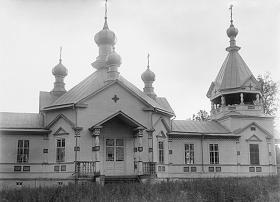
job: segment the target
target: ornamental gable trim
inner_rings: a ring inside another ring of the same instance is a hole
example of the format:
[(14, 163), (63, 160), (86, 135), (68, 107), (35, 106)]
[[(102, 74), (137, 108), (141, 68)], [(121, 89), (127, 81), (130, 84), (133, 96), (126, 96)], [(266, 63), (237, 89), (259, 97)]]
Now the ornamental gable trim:
[(58, 114), (60, 115), (56, 116), (54, 120), (49, 123), (46, 127), (48, 129), (49, 129), (62, 118), (63, 119), (73, 128), (75, 128), (75, 124), (68, 118), (64, 115), (62, 114)]

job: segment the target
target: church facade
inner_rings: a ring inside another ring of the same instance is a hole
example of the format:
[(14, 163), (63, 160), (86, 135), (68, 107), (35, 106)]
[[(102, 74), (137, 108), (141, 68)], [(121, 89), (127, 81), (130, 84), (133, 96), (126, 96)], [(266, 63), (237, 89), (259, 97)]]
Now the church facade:
[(143, 91), (139, 89), (119, 74), (121, 59), (115, 49), (116, 35), (109, 29), (106, 16), (105, 22), (102, 30), (96, 34), (94, 39), (99, 49), (99, 54), (92, 66), (97, 70), (67, 92), (65, 88), (64, 79), (68, 72), (60, 57), (59, 63), (53, 68), (52, 72), (55, 78), (54, 88), (49, 92), (40, 92), (39, 113), (15, 113), (1, 112), (0, 117), (0, 139), (1, 143), (0, 168), (0, 186), (38, 186), (64, 184), (78, 180), (91, 180), (102, 183), (108, 180), (128, 179), (149, 180), (180, 179), (210, 177), (232, 177), (275, 175), (277, 172), (274, 135), (273, 130), (273, 117), (263, 113), (260, 85), (248, 67), (239, 54), (235, 39), (238, 33), (232, 22), (227, 30), (227, 34), (230, 39), (230, 44), (227, 50), (228, 54), (216, 78), (210, 86), (207, 95), (211, 102), (211, 121), (174, 120), (175, 114), (166, 98), (157, 96), (153, 87), (155, 76), (148, 65), (147, 69), (141, 76), (145, 85)]

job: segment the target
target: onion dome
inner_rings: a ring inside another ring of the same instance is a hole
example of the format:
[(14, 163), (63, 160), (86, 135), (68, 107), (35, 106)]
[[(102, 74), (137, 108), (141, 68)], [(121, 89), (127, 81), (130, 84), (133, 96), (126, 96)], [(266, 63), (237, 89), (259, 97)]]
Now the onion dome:
[(106, 64), (107, 66), (111, 66), (115, 65), (116, 66), (120, 66), (121, 64), (121, 59), (120, 55), (115, 52), (115, 48), (113, 51), (114, 52), (112, 52), (107, 56), (106, 60)]
[(109, 44), (110, 45), (115, 45), (116, 41), (116, 37), (114, 32), (110, 30), (109, 29), (107, 22), (107, 20), (105, 17), (105, 22), (102, 30), (97, 33), (94, 38), (95, 41), (98, 46), (101, 45)]
[(231, 24), (229, 28), (227, 30), (227, 34), (229, 38), (234, 37), (235, 38), (236, 37), (238, 33), (238, 29), (233, 26), (235, 25)]
[(150, 67), (148, 67), (145, 72), (142, 73), (141, 78), (144, 82), (151, 82), (155, 81), (155, 76), (154, 72), (153, 72), (148, 68)]
[(60, 63), (56, 65), (52, 70), (52, 74), (55, 76), (63, 76), (63, 77), (67, 76), (68, 72), (67, 68), (62, 64), (62, 60), (60, 58), (59, 62)]

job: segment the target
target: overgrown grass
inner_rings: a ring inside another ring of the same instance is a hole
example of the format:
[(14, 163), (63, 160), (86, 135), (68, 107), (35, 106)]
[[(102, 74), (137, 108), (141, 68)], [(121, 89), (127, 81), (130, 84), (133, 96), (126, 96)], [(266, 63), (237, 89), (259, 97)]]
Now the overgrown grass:
[(255, 201), (259, 202), (266, 201), (280, 201), (280, 178), (275, 176), (273, 177), (235, 178), (194, 179), (189, 181), (165, 182), (154, 184), (110, 184), (102, 186), (92, 183), (78, 184), (76, 188), (74, 184), (58, 187), (30, 188), (25, 188), (14, 190), (3, 190), (0, 192), (0, 196), (1, 201), (14, 201), (31, 202), (44, 201), (58, 202), (79, 201), (83, 202), (90, 201), (137, 201), (200, 201), (242, 201), (246, 202)]

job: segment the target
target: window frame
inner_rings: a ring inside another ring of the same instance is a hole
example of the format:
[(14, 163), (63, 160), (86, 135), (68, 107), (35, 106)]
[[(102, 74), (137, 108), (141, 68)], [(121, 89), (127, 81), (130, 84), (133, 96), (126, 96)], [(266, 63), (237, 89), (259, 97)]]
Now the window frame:
[[(249, 153), (250, 161), (250, 165), (260, 165), (260, 157), (259, 144), (249, 144)], [(253, 149), (253, 146), (257, 146), (257, 147)], [(254, 151), (252, 150), (257, 149)]]
[(210, 159), (209, 160), (211, 161), (209, 161), (211, 165), (219, 164), (220, 163), (219, 152), (219, 147), (217, 143), (211, 143), (213, 144), (209, 144), (209, 155)]
[[(184, 145), (184, 163), (187, 165), (191, 165), (195, 164), (194, 155), (194, 144), (192, 143), (187, 143), (185, 144)], [(189, 153), (189, 157), (187, 157), (187, 153)]]
[[(56, 138), (56, 162), (65, 162), (65, 155), (66, 157), (65, 153), (66, 143), (66, 139), (64, 138)], [(59, 144), (60, 141), (60, 146)]]
[[(17, 154), (17, 163), (28, 163), (29, 159), (30, 143), (30, 141), (28, 140), (20, 139), (19, 141), (18, 139)], [(20, 143), (20, 142), (22, 142), (21, 146)]]
[(160, 164), (164, 164), (164, 142), (163, 141), (159, 141), (158, 144), (158, 159)]
[[(105, 151), (106, 158), (106, 162), (124, 162), (125, 160), (125, 140), (123, 139), (118, 138), (114, 139), (110, 138), (107, 138), (105, 141), (106, 153)], [(110, 151), (111, 149), (112, 157), (108, 158), (109, 149)], [(110, 140), (114, 144), (108, 144)]]

